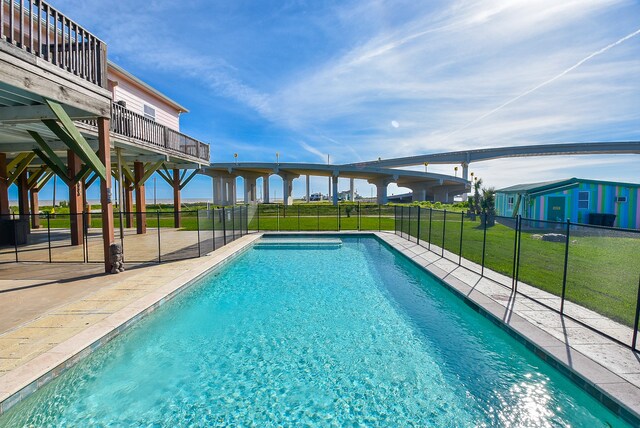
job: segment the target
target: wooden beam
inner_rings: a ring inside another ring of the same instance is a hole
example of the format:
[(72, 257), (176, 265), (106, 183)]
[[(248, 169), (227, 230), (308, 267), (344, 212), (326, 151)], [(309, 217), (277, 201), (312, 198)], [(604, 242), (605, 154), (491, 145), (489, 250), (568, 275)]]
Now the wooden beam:
[(8, 172), (7, 167), (6, 154), (0, 151), (0, 216), (4, 215), (8, 215), (10, 213), (9, 209), (8, 190)]
[(33, 172), (29, 175), (28, 181), (28, 185), (29, 189), (32, 189), (37, 186), (38, 182), (38, 181), (45, 173), (48, 167), (46, 165), (42, 165), (39, 169)]
[[(70, 143), (69, 148), (81, 158), (85, 163), (90, 164), (93, 170), (103, 178), (107, 179), (107, 172), (104, 165), (93, 151), (72, 120), (61, 105), (48, 99), (45, 100), (47, 104), (55, 114), (67, 133), (58, 135), (55, 129), (49, 125), (53, 123), (59, 126), (56, 121), (47, 120), (43, 120), (43, 123), (59, 136), (63, 142)], [(71, 137), (67, 142), (65, 136)]]
[[(4, 123), (10, 123), (35, 122), (43, 120), (56, 120), (57, 117), (48, 105), (21, 105), (19, 106), (14, 106), (0, 107), (0, 121)], [(74, 120), (85, 118), (85, 119), (94, 118), (95, 116), (77, 109), (66, 107), (65, 110), (68, 115), (74, 117)]]
[(91, 178), (87, 180), (85, 187), (88, 189), (99, 177), (100, 176), (94, 173), (91, 177)]
[[(103, 244), (104, 265), (106, 272), (111, 272), (112, 266), (110, 258), (110, 246), (114, 241), (114, 220), (112, 202), (111, 181), (111, 177), (101, 177), (100, 184), (101, 206), (101, 216)], [(110, 131), (109, 120), (104, 118), (98, 118), (99, 152), (99, 157), (107, 172), (111, 170), (110, 137)]]
[(164, 162), (164, 160), (162, 160), (157, 162), (153, 165), (151, 167), (145, 168), (146, 170), (143, 176), (139, 178), (141, 179), (138, 181), (134, 181), (137, 185), (141, 185), (145, 183), (148, 178), (161, 167)]
[(22, 159), (18, 164), (13, 172), (9, 174), (8, 181), (9, 185), (13, 184), (18, 178), (27, 168), (33, 159), (35, 158), (36, 154), (32, 152), (27, 154), (27, 156)]
[(159, 169), (156, 171), (169, 185), (173, 185), (173, 182), (171, 178), (166, 175), (165, 174), (164, 172)]
[(20, 153), (13, 159), (7, 164), (7, 171), (10, 171), (14, 169), (25, 157), (29, 155), (29, 152), (22, 152), (24, 153)]
[(46, 174), (37, 184), (32, 190), (35, 191), (40, 191), (46, 184), (54, 175), (55, 174), (51, 171), (50, 171), (46, 173)]
[(72, 179), (72, 184), (75, 184), (74, 185), (82, 180), (82, 182), (87, 175), (92, 172), (92, 170), (90, 166), (86, 164), (84, 164), (78, 172)]
[(181, 190), (196, 176), (199, 171), (199, 170), (196, 169), (188, 176), (186, 180), (182, 181), (182, 182), (180, 185), (180, 190)]
[[(65, 170), (60, 168), (56, 161), (49, 159), (45, 153), (38, 149), (33, 150), (44, 163), (58, 176), (67, 184), (69, 184), (69, 179)], [(56, 160), (59, 161), (59, 158), (54, 154)]]
[[(55, 169), (52, 168), (56, 174), (62, 177), (60, 174), (60, 171), (66, 171), (66, 166), (55, 153), (50, 147), (47, 143), (37, 132), (33, 131), (27, 131), (31, 136), (37, 143), (41, 150), (33, 150), (46, 164), (47, 162), (42, 157), (39, 153), (46, 153), (47, 156), (45, 156), (48, 160), (54, 162), (57, 168)], [(66, 172), (62, 175), (68, 178)], [(49, 165), (50, 169), (52, 167)]]
[(123, 166), (122, 170), (124, 174), (126, 179), (133, 183), (135, 180), (133, 175), (129, 167), (126, 162), (123, 161), (122, 166)]

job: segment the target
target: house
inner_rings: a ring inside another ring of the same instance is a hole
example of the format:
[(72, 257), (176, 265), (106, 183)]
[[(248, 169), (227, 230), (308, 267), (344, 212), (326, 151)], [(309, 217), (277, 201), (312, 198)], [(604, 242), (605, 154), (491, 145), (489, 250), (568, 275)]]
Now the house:
[(587, 224), (611, 225), (616, 227), (636, 229), (640, 228), (640, 184), (602, 181), (574, 178), (561, 180), (517, 185), (497, 190), (496, 195), (496, 211), (499, 216), (514, 216), (519, 214), (526, 218), (551, 221), (564, 221), (569, 218), (572, 222)]

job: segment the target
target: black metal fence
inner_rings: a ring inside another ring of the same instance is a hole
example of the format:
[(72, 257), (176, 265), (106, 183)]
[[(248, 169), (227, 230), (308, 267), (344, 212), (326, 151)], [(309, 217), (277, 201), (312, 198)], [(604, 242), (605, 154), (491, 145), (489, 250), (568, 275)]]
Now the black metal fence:
[(638, 350), (638, 326), (640, 315), (640, 231), (563, 222), (544, 221), (531, 219), (481, 215), (422, 208), (396, 206), (395, 211), (395, 233), (426, 248), (442, 257), (507, 287), (514, 293), (520, 293), (555, 311), (620, 343)]
[[(247, 234), (250, 214), (253, 210), (245, 205), (218, 209), (172, 212), (163, 211), (147, 212), (114, 212), (115, 241), (122, 244), (125, 263), (156, 263), (200, 257), (217, 249)], [(78, 214), (51, 214), (23, 215), (15, 214), (0, 216), (0, 263), (19, 262), (80, 263), (103, 263), (102, 219), (100, 213), (85, 212)], [(180, 227), (175, 227), (175, 215), (180, 216)], [(80, 225), (72, 229), (72, 224)], [(73, 230), (79, 231), (74, 236)]]
[(359, 203), (340, 204), (336, 206), (324, 204), (313, 204), (298, 204), (289, 206), (281, 204), (261, 204), (257, 205), (249, 223), (249, 229), (259, 231), (329, 231), (352, 230), (372, 231), (389, 230), (394, 230), (395, 215), (394, 206)]

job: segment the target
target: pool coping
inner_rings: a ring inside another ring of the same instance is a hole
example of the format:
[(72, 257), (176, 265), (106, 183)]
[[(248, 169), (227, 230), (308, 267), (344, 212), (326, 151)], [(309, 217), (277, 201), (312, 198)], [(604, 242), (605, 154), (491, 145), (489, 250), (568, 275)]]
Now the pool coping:
[(620, 417), (631, 424), (640, 426), (640, 400), (630, 401), (636, 397), (640, 397), (640, 387), (626, 380), (596, 361), (506, 308), (461, 279), (454, 276), (435, 263), (447, 260), (433, 253), (431, 261), (418, 257), (426, 251), (407, 253), (411, 248), (427, 249), (398, 236), (394, 232), (362, 231), (308, 231), (304, 232), (253, 232), (202, 258), (202, 264), (144, 296), (67, 340), (4, 375), (0, 379), (5, 385), (0, 385), (0, 415), (29, 396), (159, 307), (190, 287), (206, 274), (225, 265), (252, 247), (255, 242), (263, 236), (302, 235), (373, 236), (429, 274), (473, 309), (497, 325)]
[(20, 366), (0, 377), (0, 416), (8, 410), (69, 369), (96, 350), (104, 345), (146, 316), (196, 283), (200, 279), (214, 270), (221, 268), (246, 251), (261, 237), (263, 233), (252, 233), (200, 258), (203, 263), (131, 303), (123, 308)]

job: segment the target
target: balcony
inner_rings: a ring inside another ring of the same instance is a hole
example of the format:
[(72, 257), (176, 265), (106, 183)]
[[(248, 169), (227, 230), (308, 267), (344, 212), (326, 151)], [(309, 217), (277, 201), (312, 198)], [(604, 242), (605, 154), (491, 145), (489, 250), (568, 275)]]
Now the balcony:
[(83, 80), (96, 85), (102, 88), (106, 88), (107, 81), (106, 77), (107, 55), (106, 44), (81, 26), (45, 2), (38, 0), (1, 0), (0, 13), (0, 43), (14, 45), (15, 54), (27, 59), (31, 57), (36, 64), (40, 61), (45, 61)]
[[(158, 123), (142, 115), (132, 111), (117, 103), (112, 103), (110, 129), (115, 139), (119, 136), (125, 137), (135, 144), (151, 148), (163, 153), (191, 156), (204, 163), (209, 163), (209, 145)], [(97, 127), (96, 120), (83, 120), (79, 123)]]

